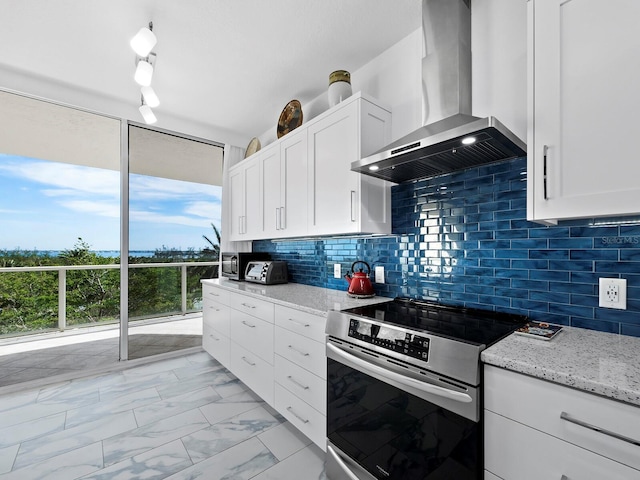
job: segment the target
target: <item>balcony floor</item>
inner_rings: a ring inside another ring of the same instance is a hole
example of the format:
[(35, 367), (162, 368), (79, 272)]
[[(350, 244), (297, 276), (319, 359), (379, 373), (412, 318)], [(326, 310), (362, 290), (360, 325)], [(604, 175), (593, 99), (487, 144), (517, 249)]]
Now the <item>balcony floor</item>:
[[(119, 369), (124, 362), (119, 362), (119, 331), (116, 325), (95, 327), (86, 327), (66, 331), (37, 334), (21, 337), (0, 339), (0, 387), (37, 385), (52, 378), (73, 378), (98, 370)], [(166, 354), (202, 345), (202, 313), (190, 314), (143, 321), (132, 322), (129, 327), (129, 360), (134, 360), (155, 355)]]

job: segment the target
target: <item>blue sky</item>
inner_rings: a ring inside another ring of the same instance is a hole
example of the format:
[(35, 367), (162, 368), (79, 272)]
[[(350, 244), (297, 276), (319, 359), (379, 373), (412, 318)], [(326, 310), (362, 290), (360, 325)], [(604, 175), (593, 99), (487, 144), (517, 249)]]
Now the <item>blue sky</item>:
[[(95, 250), (118, 250), (120, 233), (119, 172), (8, 155), (0, 154), (0, 249), (47, 250), (72, 249), (79, 236)], [(201, 235), (215, 238), (211, 223), (220, 228), (221, 187), (138, 175), (130, 175), (130, 250), (154, 250), (161, 247), (199, 250), (208, 245)]]

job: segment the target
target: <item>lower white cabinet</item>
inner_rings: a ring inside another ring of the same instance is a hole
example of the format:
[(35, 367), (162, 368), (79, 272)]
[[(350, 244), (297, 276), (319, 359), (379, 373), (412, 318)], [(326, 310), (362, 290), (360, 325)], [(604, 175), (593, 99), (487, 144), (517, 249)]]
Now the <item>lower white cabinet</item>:
[(629, 439), (640, 440), (640, 408), (549, 382), (491, 366), (485, 366), (485, 470), (503, 480), (555, 479), (570, 480), (576, 479), (640, 480), (640, 446)]
[(325, 317), (281, 305), (209, 284), (203, 284), (203, 348), (324, 451), (326, 447), (326, 388)]

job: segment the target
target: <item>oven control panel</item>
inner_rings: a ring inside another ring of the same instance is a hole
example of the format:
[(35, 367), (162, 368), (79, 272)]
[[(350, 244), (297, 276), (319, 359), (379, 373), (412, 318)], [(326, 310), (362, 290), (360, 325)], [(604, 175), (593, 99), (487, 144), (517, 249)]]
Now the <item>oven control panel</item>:
[(352, 338), (418, 359), (427, 362), (429, 355), (430, 338), (422, 337), (402, 330), (371, 322), (364, 320), (351, 318), (349, 326), (348, 336)]

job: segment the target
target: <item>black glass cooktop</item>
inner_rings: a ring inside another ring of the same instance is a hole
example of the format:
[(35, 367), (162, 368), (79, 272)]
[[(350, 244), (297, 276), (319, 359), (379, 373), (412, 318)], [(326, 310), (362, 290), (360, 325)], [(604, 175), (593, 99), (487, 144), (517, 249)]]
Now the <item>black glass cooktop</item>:
[(456, 307), (404, 298), (396, 298), (387, 302), (347, 309), (342, 312), (404, 327), (412, 330), (441, 336), (469, 343), (488, 346), (503, 338), (528, 321), (527, 316), (477, 309)]

